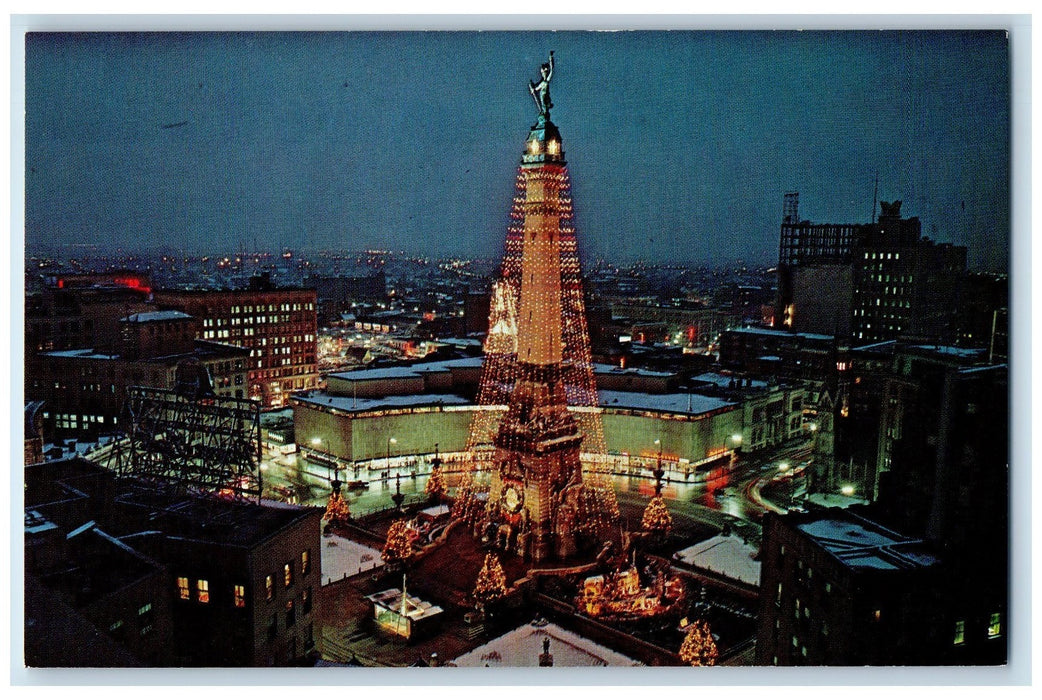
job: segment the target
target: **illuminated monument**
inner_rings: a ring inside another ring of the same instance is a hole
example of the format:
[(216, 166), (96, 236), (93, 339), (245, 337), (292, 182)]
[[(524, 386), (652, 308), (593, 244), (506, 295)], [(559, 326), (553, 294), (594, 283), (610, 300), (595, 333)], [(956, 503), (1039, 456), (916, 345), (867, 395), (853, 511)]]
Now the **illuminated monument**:
[[(618, 506), (609, 479), (589, 468), (605, 450), (592, 368), (568, 174), (560, 132), (550, 119), (549, 83), (553, 73), (553, 53), (541, 69), (541, 81), (529, 85), (539, 113), (527, 140), (519, 170), (500, 279), (494, 284), (482, 379), (469, 444), (474, 468), (461, 481), (454, 514), (469, 520), (499, 547), (537, 561), (567, 558), (600, 546), (618, 518)], [(579, 452), (588, 456), (586, 473)]]

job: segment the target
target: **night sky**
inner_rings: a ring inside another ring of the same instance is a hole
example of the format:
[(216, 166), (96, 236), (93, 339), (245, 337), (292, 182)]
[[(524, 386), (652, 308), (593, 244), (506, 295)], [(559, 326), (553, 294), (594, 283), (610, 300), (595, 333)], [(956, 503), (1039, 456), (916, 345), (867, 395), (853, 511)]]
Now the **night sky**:
[(969, 266), (1004, 271), (1009, 248), (1009, 57), (1005, 32), (673, 32), (29, 34), (26, 45), (26, 248), (56, 245), (67, 255), (86, 243), (132, 250), (163, 245), (188, 252), (230, 252), (244, 247), (358, 250), (373, 247), (440, 256), (496, 257), (501, 252), (519, 157), (537, 112), (527, 87), (551, 48), (555, 51), (552, 118), (561, 130), (572, 177), (578, 231), (585, 258), (716, 263), (742, 259), (752, 264), (775, 263), (784, 192), (799, 190), (801, 219), (856, 224), (871, 219), (874, 175), (879, 175), (879, 199), (903, 201), (902, 215), (921, 217), (925, 235), (969, 246)]

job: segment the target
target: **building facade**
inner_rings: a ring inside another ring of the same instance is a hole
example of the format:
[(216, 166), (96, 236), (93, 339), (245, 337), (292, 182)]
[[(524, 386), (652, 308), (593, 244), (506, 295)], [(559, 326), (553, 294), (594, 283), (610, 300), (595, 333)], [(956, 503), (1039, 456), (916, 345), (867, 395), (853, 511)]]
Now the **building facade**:
[(318, 384), (316, 294), (314, 289), (276, 288), (262, 278), (256, 278), (249, 289), (235, 290), (158, 290), (154, 292), (154, 302), (160, 308), (181, 310), (201, 320), (198, 338), (242, 347), (248, 350), (248, 398), (260, 401), (266, 407), (279, 407), (285, 404), (291, 392), (315, 388)]

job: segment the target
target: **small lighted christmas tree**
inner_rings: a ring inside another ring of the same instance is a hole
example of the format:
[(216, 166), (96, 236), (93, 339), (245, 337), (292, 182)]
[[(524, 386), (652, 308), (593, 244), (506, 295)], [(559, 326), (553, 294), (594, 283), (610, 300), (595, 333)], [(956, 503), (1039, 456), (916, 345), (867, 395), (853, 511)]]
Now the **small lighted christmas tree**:
[(642, 523), (641, 528), (653, 535), (664, 536), (669, 534), (672, 528), (672, 519), (669, 513), (664, 500), (661, 496), (655, 496), (649, 502), (643, 514)]
[(483, 609), (488, 604), (502, 597), (506, 592), (506, 577), (498, 557), (493, 553), (488, 553), (486, 557), (482, 568), (478, 575), (473, 595), (479, 609)]
[(382, 553), (382, 558), (386, 564), (399, 564), (408, 559), (412, 554), (412, 540), (405, 520), (397, 520), (390, 526)]
[(346, 523), (350, 518), (350, 510), (348, 504), (339, 491), (331, 492), (323, 520), (331, 525), (336, 525)]
[(679, 651), (680, 659), (692, 666), (714, 666), (718, 655), (717, 646), (712, 636), (708, 623), (702, 620), (698, 620), (690, 626)]
[(432, 470), (424, 489), (425, 493), (430, 497), (433, 502), (439, 502), (443, 496), (446, 490), (444, 478), (439, 467), (435, 466)]

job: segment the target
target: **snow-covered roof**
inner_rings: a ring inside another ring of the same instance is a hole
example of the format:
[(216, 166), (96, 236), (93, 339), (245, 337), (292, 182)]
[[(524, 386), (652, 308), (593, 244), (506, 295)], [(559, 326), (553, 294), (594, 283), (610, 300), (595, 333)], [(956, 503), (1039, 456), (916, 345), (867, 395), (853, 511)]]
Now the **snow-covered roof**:
[[(707, 372), (699, 375), (693, 378), (695, 381), (712, 383), (722, 388), (730, 388), (730, 384), (733, 380), (737, 383), (737, 378), (731, 376), (713, 372)], [(753, 378), (750, 385), (751, 387), (762, 388), (768, 386), (767, 382)], [(749, 379), (742, 379), (743, 383)]]
[(79, 358), (109, 360), (118, 359), (120, 355), (114, 354), (97, 353), (91, 348), (85, 349), (77, 349), (57, 351), (53, 351), (42, 353), (43, 356), (58, 357)]
[(539, 621), (521, 626), (455, 659), (453, 663), (460, 667), (539, 667), (539, 657), (543, 652), (543, 640), (550, 639), (549, 652), (553, 657), (554, 667), (603, 667), (607, 666), (626, 667), (642, 666), (639, 662), (552, 623)]
[(347, 381), (365, 381), (396, 378), (419, 377), (426, 373), (447, 372), (454, 368), (481, 368), (483, 358), (478, 357), (420, 363), (410, 365), (393, 367), (382, 367), (356, 370), (345, 372), (332, 373), (328, 376)]
[(314, 392), (309, 396), (295, 395), (294, 399), (299, 402), (332, 408), (347, 412), (362, 412), (393, 408), (403, 408), (442, 405), (468, 405), (473, 403), (462, 397), (452, 394), (420, 394), (397, 396), (389, 396), (381, 398), (368, 398), (330, 395), (320, 392)]
[(135, 313), (121, 319), (124, 322), (142, 323), (162, 321), (182, 320), (194, 318), (192, 316), (183, 312), (175, 310), (168, 310), (164, 311), (144, 312)]
[(985, 350), (981, 348), (965, 348), (949, 346), (921, 345), (915, 345), (914, 349), (924, 350), (935, 354), (970, 359), (983, 355)]
[(747, 334), (766, 335), (780, 337), (797, 337), (810, 340), (832, 341), (835, 336), (809, 333), (792, 333), (773, 329), (751, 328), (735, 328), (729, 330), (732, 332)]
[(383, 564), (380, 551), (346, 538), (333, 534), (322, 537), (322, 543), (320, 556), (322, 577), (322, 584), (338, 581), (344, 578), (374, 568)]
[(737, 407), (737, 403), (695, 393), (646, 394), (648, 393), (598, 390), (599, 405), (604, 408), (632, 409), (691, 415), (698, 415), (724, 408)]
[(930, 565), (938, 561), (925, 547), (921, 541), (910, 539), (869, 521), (852, 517), (848, 519), (841, 516), (827, 516), (798, 524), (797, 528), (807, 534), (826, 550), (852, 568), (887, 570), (904, 569)]
[(640, 368), (622, 368), (615, 365), (611, 365), (602, 363), (594, 363), (593, 367), (595, 374), (625, 375), (629, 375), (647, 377), (669, 377), (674, 376), (674, 373), (657, 371)]
[(740, 536), (732, 535), (719, 535), (679, 551), (674, 555), (676, 559), (694, 567), (719, 573), (731, 578), (753, 585), (759, 585), (761, 564), (753, 559), (757, 552), (756, 548), (748, 544)]

